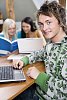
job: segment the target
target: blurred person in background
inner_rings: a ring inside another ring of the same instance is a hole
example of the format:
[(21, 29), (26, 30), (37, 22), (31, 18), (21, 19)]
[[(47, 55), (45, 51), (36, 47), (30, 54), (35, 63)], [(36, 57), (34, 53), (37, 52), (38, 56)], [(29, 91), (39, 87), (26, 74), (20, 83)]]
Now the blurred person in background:
[(7, 18), (4, 22), (3, 25), (3, 30), (1, 34), (0, 35), (1, 36), (5, 38), (10, 40), (11, 41), (12, 41), (18, 38), (19, 36), (20, 35), (16, 34), (16, 22), (12, 19)]
[(21, 25), (21, 31), (18, 32), (19, 37), (24, 38), (42, 38), (43, 40), (44, 47), (46, 45), (46, 41), (44, 37), (43, 36), (42, 32), (39, 30), (37, 30), (36, 26), (31, 17), (26, 17), (22, 20)]

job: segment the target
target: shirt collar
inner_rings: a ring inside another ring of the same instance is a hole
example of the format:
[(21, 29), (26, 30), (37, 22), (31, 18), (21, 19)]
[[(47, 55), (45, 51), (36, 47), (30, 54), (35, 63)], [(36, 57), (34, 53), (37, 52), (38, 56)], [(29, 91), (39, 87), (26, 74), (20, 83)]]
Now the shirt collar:
[(63, 36), (63, 39), (59, 42), (54, 43), (50, 40), (46, 43), (49, 44), (50, 43), (55, 44), (59, 44), (66, 43), (67, 41), (67, 34), (64, 38)]

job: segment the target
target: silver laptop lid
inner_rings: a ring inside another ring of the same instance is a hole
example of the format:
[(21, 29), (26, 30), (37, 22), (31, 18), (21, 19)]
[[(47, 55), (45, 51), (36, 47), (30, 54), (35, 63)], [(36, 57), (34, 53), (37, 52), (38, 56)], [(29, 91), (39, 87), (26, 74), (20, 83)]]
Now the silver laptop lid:
[(37, 51), (43, 48), (43, 42), (42, 38), (22, 38), (24, 39), (19, 39), (17, 40), (18, 42), (19, 53), (32, 53), (33, 51)]

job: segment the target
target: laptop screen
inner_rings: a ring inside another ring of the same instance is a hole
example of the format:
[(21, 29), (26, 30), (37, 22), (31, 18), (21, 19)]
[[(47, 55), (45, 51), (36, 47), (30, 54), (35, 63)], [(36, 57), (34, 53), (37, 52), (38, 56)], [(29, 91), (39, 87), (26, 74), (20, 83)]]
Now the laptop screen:
[(41, 49), (42, 47), (43, 49), (43, 42), (42, 38), (25, 38), (21, 39), (18, 39), (18, 43), (19, 53), (32, 53), (33, 51), (37, 51)]

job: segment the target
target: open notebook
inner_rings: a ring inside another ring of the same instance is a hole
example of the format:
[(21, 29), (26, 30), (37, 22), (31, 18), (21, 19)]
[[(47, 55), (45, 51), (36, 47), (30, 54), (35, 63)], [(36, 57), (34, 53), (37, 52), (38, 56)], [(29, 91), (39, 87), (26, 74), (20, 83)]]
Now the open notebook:
[(26, 79), (26, 78), (23, 71), (21, 70), (15, 69), (11, 66), (0, 66), (0, 83), (5, 82), (12, 82), (25, 81)]

